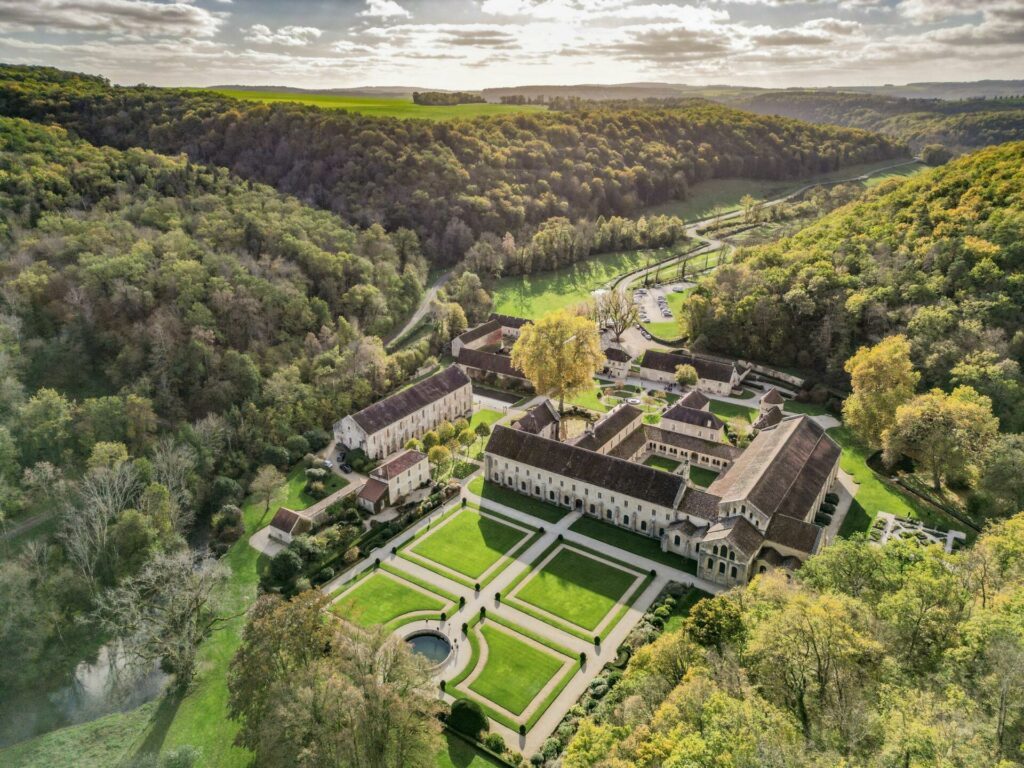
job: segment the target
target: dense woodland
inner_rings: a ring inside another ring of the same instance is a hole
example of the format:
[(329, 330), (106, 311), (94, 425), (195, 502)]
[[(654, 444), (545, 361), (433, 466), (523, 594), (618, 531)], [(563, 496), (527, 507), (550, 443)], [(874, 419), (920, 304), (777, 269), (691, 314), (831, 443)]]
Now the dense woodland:
[(1024, 143), (1013, 143), (986, 149), (903, 182), (882, 185), (859, 200), (829, 214), (791, 238), (738, 252), (733, 262), (706, 279), (684, 308), (688, 329), (698, 346), (822, 371), (827, 378), (840, 383), (843, 363), (860, 346), (896, 332), (906, 332), (924, 386), (970, 384), (994, 399), (998, 415), (1020, 428), (1023, 405), (1020, 368), (1024, 355)]
[(780, 572), (758, 577), (751, 585), (699, 603), (682, 629), (667, 634), (635, 652), (621, 679), (607, 678), (599, 691), (605, 695), (590, 712), (574, 709), (558, 734), (576, 732), (562, 758), (562, 768), (807, 768), (824, 766), (1008, 768), (1024, 763), (1024, 514), (989, 529), (967, 553), (950, 555), (909, 542), (894, 542), (880, 548), (863, 540), (839, 541), (808, 561), (791, 582)]
[(987, 146), (1024, 138), (1024, 98), (1002, 98), (953, 100), (901, 98), (852, 92), (809, 90), (788, 90), (761, 92), (713, 98), (740, 109), (766, 115), (778, 115), (812, 122), (860, 128), (887, 134), (905, 140), (917, 152), (925, 145), (937, 143), (958, 150)]
[(73, 75), (45, 68), (3, 67), (0, 71), (0, 113), (60, 124), (92, 142), (122, 148), (138, 146), (169, 153), (187, 152), (192, 160), (228, 167), (242, 177), (266, 183), (362, 226), (380, 223), (390, 230), (406, 227), (416, 231), (432, 261), (457, 262), (482, 232), (522, 234), (549, 218), (559, 216), (575, 219), (635, 213), (644, 206), (684, 197), (690, 185), (710, 178), (742, 176), (771, 179), (796, 178), (853, 164), (904, 156), (903, 144), (862, 131), (753, 115), (699, 100), (676, 107), (641, 111), (596, 109), (570, 113), (538, 112), (450, 122), (383, 119), (296, 105), (246, 103), (207, 92), (110, 86), (103, 78)]

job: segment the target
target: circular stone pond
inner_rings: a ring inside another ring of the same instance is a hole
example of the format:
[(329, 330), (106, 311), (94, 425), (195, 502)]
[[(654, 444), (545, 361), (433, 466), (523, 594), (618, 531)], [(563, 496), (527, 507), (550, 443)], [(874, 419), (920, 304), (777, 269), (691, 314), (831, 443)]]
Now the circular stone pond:
[(414, 652), (426, 658), (434, 666), (438, 666), (445, 662), (451, 652), (452, 647), (448, 639), (440, 633), (428, 631), (419, 631), (407, 637), (406, 641)]

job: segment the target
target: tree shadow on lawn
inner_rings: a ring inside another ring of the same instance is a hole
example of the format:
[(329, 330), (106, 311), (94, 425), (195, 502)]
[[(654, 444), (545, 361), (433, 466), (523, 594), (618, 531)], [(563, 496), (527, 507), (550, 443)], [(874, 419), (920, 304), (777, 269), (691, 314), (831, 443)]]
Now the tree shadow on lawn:
[(147, 755), (156, 755), (160, 753), (170, 727), (174, 720), (183, 698), (182, 693), (175, 691), (169, 691), (161, 700), (147, 729), (145, 737), (133, 755), (133, 761)]

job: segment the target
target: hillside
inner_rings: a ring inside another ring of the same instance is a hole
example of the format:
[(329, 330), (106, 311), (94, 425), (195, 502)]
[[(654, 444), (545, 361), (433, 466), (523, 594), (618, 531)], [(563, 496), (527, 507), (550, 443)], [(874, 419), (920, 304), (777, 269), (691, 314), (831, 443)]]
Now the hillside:
[(846, 126), (881, 132), (906, 141), (915, 152), (926, 144), (940, 143), (957, 151), (1024, 139), (1024, 98), (978, 98), (956, 101), (919, 98), (901, 98), (879, 94), (813, 90), (784, 90), (709, 97), (738, 108), (766, 115), (779, 115), (811, 122)]
[(1024, 142), (985, 149), (903, 182), (881, 184), (862, 199), (829, 214), (790, 239), (738, 252), (735, 262), (704, 281), (685, 309), (691, 333), (700, 346), (823, 371), (832, 380), (841, 379), (842, 364), (859, 346), (898, 331), (906, 331), (913, 345), (915, 360), (929, 385), (948, 385), (955, 365), (981, 353), (1016, 368), (1024, 358)]
[(445, 123), (393, 120), (291, 104), (247, 104), (208, 92), (108, 86), (101, 80), (23, 67), (0, 68), (0, 113), (61, 124), (92, 142), (120, 147), (141, 146), (168, 153), (187, 152), (193, 160), (226, 166), (245, 178), (262, 181), (365, 226), (379, 221), (389, 228), (410, 227), (418, 232), (433, 259), (453, 263), (481, 232), (515, 233), (553, 216), (588, 217), (635, 213), (645, 206), (684, 197), (690, 184), (712, 178), (740, 176), (773, 179), (797, 178), (853, 164), (906, 155), (902, 144), (867, 132), (811, 125), (782, 118), (756, 116), (706, 102), (688, 102), (677, 107), (639, 112), (597, 109), (565, 114), (519, 114)]

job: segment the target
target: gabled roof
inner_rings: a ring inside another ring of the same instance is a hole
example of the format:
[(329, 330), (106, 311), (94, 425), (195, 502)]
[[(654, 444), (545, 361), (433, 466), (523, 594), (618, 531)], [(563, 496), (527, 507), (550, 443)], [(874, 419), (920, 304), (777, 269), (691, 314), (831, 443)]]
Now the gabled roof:
[(793, 517), (782, 514), (776, 514), (770, 521), (765, 533), (766, 540), (797, 551), (809, 553), (815, 552), (822, 529), (818, 526)]
[(678, 532), (687, 536), (692, 536), (696, 533), (700, 532), (702, 534), (707, 531), (709, 524), (705, 524), (700, 526), (694, 524), (688, 519), (676, 521), (668, 524), (667, 531), (672, 532)]
[(628, 460), (638, 453), (647, 444), (647, 438), (642, 424), (635, 428), (631, 433), (626, 436), (613, 448), (606, 453), (611, 456)]
[(683, 423), (715, 430), (721, 430), (725, 424), (712, 412), (686, 406), (676, 403), (661, 416), (663, 420), (677, 421)]
[(457, 359), (458, 364), (484, 371), (506, 376), (525, 379), (524, 374), (513, 366), (509, 355), (495, 353), (463, 347), (459, 352)]
[(461, 368), (454, 365), (369, 406), (351, 416), (354, 421), (369, 435), (377, 432), (470, 383), (469, 378)]
[(727, 383), (731, 382), (736, 366), (729, 364), (696, 357), (692, 355), (663, 352), (655, 350), (649, 350), (645, 353), (641, 366), (649, 369), (674, 374), (678, 365), (693, 365), (700, 379), (719, 381)]
[(713, 522), (719, 519), (719, 506), (720, 499), (716, 496), (696, 488), (689, 487), (686, 491), (680, 508), (681, 512), (706, 520)]
[(783, 419), (777, 426), (762, 430), (728, 470), (713, 482), (708, 490), (728, 502), (748, 501), (766, 515), (784, 514), (803, 519), (826, 482), (833, 466), (839, 460), (840, 449), (821, 426), (805, 415)]
[(502, 327), (518, 329), (527, 324), (532, 322), (530, 319), (523, 318), (495, 313), (492, 313), (489, 317), (489, 319), (499, 322)]
[(743, 452), (730, 444), (706, 440), (690, 435), (679, 433), (652, 425), (644, 424), (643, 428), (648, 439), (676, 447), (682, 450), (691, 451), (732, 462)]
[(784, 404), (785, 400), (776, 388), (772, 387), (761, 397), (761, 402), (771, 405), (780, 405)]
[(495, 427), (485, 449), (491, 455), (528, 465), (644, 501), (666, 507), (674, 507), (685, 486), (682, 478), (656, 469), (591, 451), (575, 446), (499, 425)]
[(622, 363), (628, 363), (633, 358), (626, 351), (618, 347), (613, 347), (609, 346), (603, 350), (605, 357), (609, 360)]
[(753, 423), (752, 428), (760, 430), (765, 429), (776, 425), (780, 423), (785, 416), (779, 406), (771, 406)]
[(423, 461), (427, 461), (427, 456), (423, 453), (419, 451), (409, 449), (404, 451), (372, 471), (371, 476), (385, 480), (389, 480), (397, 476)]
[(756, 560), (762, 560), (769, 565), (776, 568), (785, 568), (794, 570), (801, 565), (801, 561), (798, 557), (792, 556), (784, 556), (770, 546), (764, 546), (758, 554)]
[(723, 542), (732, 546), (752, 558), (760, 549), (764, 539), (758, 529), (743, 517), (735, 516), (717, 522), (710, 527), (701, 544), (701, 551), (706, 551), (714, 543)]
[(688, 392), (679, 399), (676, 404), (700, 410), (705, 410), (711, 401), (702, 393), (698, 390), (694, 389)]
[(310, 520), (297, 512), (285, 507), (279, 507), (270, 524), (272, 527), (294, 536), (307, 532), (312, 528), (312, 524)]
[(371, 477), (366, 482), (360, 491), (358, 497), (375, 504), (388, 493), (388, 485), (381, 480)]
[(624, 403), (595, 423), (593, 430), (581, 436), (574, 444), (588, 450), (597, 451), (613, 439), (621, 432), (642, 417), (643, 411), (635, 406)]
[(531, 409), (513, 425), (517, 429), (537, 435), (550, 425), (560, 421), (560, 416), (550, 399), (546, 399)]
[(497, 320), (490, 320), (469, 330), (457, 337), (463, 344), (467, 344), (484, 337), (493, 332), (500, 330), (502, 326)]

